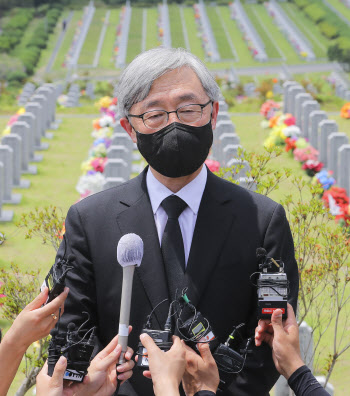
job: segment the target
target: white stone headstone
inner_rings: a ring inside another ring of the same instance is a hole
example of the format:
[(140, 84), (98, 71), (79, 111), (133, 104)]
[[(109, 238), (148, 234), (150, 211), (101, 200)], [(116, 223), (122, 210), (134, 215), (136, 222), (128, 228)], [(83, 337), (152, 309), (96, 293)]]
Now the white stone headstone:
[(347, 144), (349, 139), (345, 133), (335, 132), (337, 133), (332, 133), (328, 138), (328, 152), (327, 156), (328, 162), (327, 169), (333, 171), (333, 174), (337, 182), (338, 173), (337, 175), (338, 167), (338, 150), (342, 145)]

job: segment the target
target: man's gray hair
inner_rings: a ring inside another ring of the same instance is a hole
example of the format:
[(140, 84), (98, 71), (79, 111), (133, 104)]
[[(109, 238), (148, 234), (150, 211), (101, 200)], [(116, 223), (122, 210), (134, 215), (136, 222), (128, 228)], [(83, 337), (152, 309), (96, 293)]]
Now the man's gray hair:
[(204, 64), (195, 56), (186, 50), (181, 48), (170, 48), (158, 47), (138, 55), (127, 67), (122, 74), (117, 88), (118, 108), (121, 117), (126, 117), (131, 107), (135, 104), (145, 99), (148, 95), (152, 85), (155, 80), (169, 71), (182, 67), (190, 67), (197, 75), (206, 93), (212, 101), (218, 101), (220, 96), (220, 90), (214, 78)]

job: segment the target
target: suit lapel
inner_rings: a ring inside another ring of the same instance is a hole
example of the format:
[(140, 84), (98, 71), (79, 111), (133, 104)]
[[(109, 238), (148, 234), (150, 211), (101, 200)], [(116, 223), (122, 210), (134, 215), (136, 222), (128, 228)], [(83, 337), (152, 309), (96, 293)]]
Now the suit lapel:
[(188, 287), (188, 295), (194, 305), (197, 305), (201, 296), (204, 291), (218, 260), (232, 224), (235, 216), (232, 209), (227, 209), (231, 200), (231, 195), (226, 187), (228, 183), (213, 175), (208, 169), (207, 183), (203, 195), (198, 214), (185, 276), (185, 286)]
[[(134, 233), (140, 236), (144, 243), (144, 255), (141, 265), (136, 270), (137, 277), (139, 276), (149, 300), (153, 308), (162, 301), (168, 298), (167, 284), (157, 231), (146, 185), (146, 171), (126, 184), (124, 189), (120, 195), (120, 204), (125, 208), (117, 217), (118, 224), (123, 234), (130, 233)], [(164, 326), (169, 307), (169, 302), (160, 305), (154, 313), (159, 325)]]

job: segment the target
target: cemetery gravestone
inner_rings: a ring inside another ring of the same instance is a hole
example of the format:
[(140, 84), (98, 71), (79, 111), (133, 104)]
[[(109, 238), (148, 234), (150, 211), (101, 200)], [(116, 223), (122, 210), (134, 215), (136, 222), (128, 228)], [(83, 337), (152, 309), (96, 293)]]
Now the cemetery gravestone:
[(21, 137), (21, 174), (37, 174), (37, 166), (29, 164), (29, 140), (30, 142), (29, 125), (26, 123), (17, 121), (11, 125), (11, 134), (15, 134)]
[(0, 161), (4, 166), (4, 186), (3, 188), (4, 192), (3, 199), (3, 203), (15, 204), (19, 204), (21, 200), (21, 194), (12, 194), (13, 178), (13, 149), (8, 146), (4, 145), (0, 145)]
[(337, 132), (338, 132), (338, 126), (336, 122), (332, 120), (324, 120), (320, 122), (319, 127), (318, 145), (319, 155), (319, 161), (323, 163), (325, 168), (329, 167), (328, 166), (328, 138), (332, 133)]
[(13, 187), (18, 188), (30, 188), (30, 181), (21, 179), (21, 166), (22, 148), (21, 150), (22, 141), (21, 137), (16, 134), (10, 133), (2, 138), (1, 143), (10, 147), (13, 151)]
[(49, 117), (48, 116), (48, 102), (45, 96), (41, 94), (37, 94), (33, 96), (32, 101), (39, 103), (42, 107), (42, 116), (40, 122), (41, 120), (41, 136), (44, 137), (51, 139), (54, 136), (51, 134), (46, 134), (47, 125)]
[(219, 112), (217, 116), (217, 122), (222, 121), (231, 121), (230, 118), (229, 114), (226, 112)]
[(132, 152), (134, 148), (134, 144), (132, 140), (128, 134), (125, 131), (121, 133), (114, 133), (112, 136), (112, 141), (111, 145), (121, 145), (128, 148), (131, 152)]
[(238, 149), (243, 147), (240, 145), (227, 145), (227, 146), (223, 148), (222, 153), (221, 151), (220, 156), (217, 160), (222, 164), (222, 166), (226, 167), (228, 162), (233, 158), (237, 158), (238, 154)]
[(311, 112), (315, 110), (319, 110), (320, 106), (318, 102), (313, 100), (311, 101), (307, 101), (302, 104), (302, 122), (301, 127), (302, 135), (307, 138), (309, 138), (308, 131), (309, 133), (309, 120)]
[(2, 210), (3, 199), (4, 195), (5, 183), (5, 172), (4, 165), (1, 161), (0, 164), (0, 222), (8, 222), (12, 221), (13, 217), (13, 211), (6, 210)]
[(299, 84), (294, 81), (287, 81), (283, 83), (283, 98), (284, 96), (283, 105), (283, 111), (284, 113), (288, 113), (288, 97), (289, 89), (293, 86), (295, 86)]
[(328, 138), (328, 153), (327, 157), (328, 161), (328, 170), (334, 171), (333, 172), (334, 177), (337, 181), (338, 173), (337, 175), (338, 167), (338, 154), (339, 156), (338, 150), (342, 145), (347, 144), (348, 144), (348, 138), (346, 134), (337, 132), (336, 133), (332, 133)]
[(231, 120), (222, 120), (217, 122), (214, 134), (216, 136), (220, 136), (222, 132), (223, 133), (234, 133), (235, 131), (235, 127)]
[(22, 114), (18, 117), (17, 121), (21, 121), (27, 123), (29, 127), (30, 131), (30, 141), (29, 148), (30, 146), (29, 153), (29, 161), (32, 162), (41, 162), (43, 158), (42, 155), (36, 154), (35, 152), (36, 140), (35, 132), (36, 134), (35, 127), (35, 117), (32, 113), (28, 112)]
[(346, 190), (348, 197), (350, 194), (350, 146), (349, 144), (345, 144), (340, 147), (338, 151), (338, 167), (337, 171), (338, 177), (338, 185)]
[(41, 142), (42, 135), (41, 131), (42, 120), (41, 122), (42, 112), (42, 107), (39, 103), (35, 102), (29, 102), (26, 106), (26, 112), (33, 114), (35, 118), (34, 122), (35, 140), (35, 150), (47, 150), (49, 146), (48, 143)]
[(304, 102), (308, 100), (312, 100), (312, 96), (310, 94), (306, 93), (300, 93), (296, 95), (295, 100), (295, 114), (292, 114), (295, 116), (296, 120), (296, 125), (300, 127), (301, 127), (302, 111), (302, 106)]
[(214, 143), (212, 147), (212, 154), (215, 159), (222, 158), (221, 151), (222, 153), (223, 148), (227, 146), (228, 145), (238, 145), (240, 144), (240, 140), (238, 136), (234, 133), (222, 133), (219, 137)]
[(310, 113), (309, 124), (309, 139), (312, 146), (316, 149), (318, 149), (318, 144), (319, 126), (320, 122), (327, 119), (327, 115), (324, 111), (316, 110)]
[(132, 154), (130, 150), (126, 147), (121, 145), (111, 145), (107, 150), (107, 158), (110, 159), (120, 159), (124, 160), (131, 168), (132, 158)]
[(112, 177), (113, 178), (117, 177), (122, 178), (126, 180), (130, 179), (131, 170), (127, 163), (124, 160), (120, 159), (108, 159), (105, 164), (104, 171), (103, 173), (106, 178)]
[(295, 115), (295, 108), (296, 106), (295, 99), (298, 94), (305, 93), (305, 92), (304, 88), (298, 85), (294, 85), (296, 86), (291, 86), (291, 87), (288, 92), (288, 113), (290, 113), (293, 115)]

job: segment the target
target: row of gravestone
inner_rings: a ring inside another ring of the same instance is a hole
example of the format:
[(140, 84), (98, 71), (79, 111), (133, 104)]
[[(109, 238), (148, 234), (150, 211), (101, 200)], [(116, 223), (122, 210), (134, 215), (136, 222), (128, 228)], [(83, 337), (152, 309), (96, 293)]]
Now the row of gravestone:
[(25, 107), (25, 112), (19, 116), (16, 122), (11, 125), (11, 129), (9, 134), (2, 137), (0, 144), (0, 221), (11, 221), (13, 217), (13, 211), (9, 210), (2, 210), (2, 204), (19, 204), (21, 200), (21, 195), (12, 193), (13, 188), (28, 188), (30, 184), (29, 180), (22, 180), (21, 176), (25, 174), (37, 174), (37, 167), (34, 163), (42, 161), (42, 155), (36, 153), (36, 151), (46, 150), (49, 146), (48, 143), (41, 142), (43, 137), (52, 138), (52, 134), (47, 133), (47, 129), (56, 129), (57, 125), (55, 117), (56, 107), (56, 102), (59, 89), (52, 84), (45, 84), (37, 89), (29, 99)]
[(350, 195), (350, 149), (349, 138), (345, 133), (339, 132), (338, 126), (336, 122), (328, 119), (326, 112), (320, 110), (320, 104), (312, 98), (301, 85), (294, 81), (288, 81), (284, 83), (284, 113), (290, 113), (294, 115), (296, 119), (296, 125), (300, 127), (302, 136), (308, 139), (311, 145), (319, 151), (319, 159), (327, 170), (332, 171), (338, 186), (344, 188)]
[(65, 107), (76, 107), (80, 106), (79, 101), (80, 95), (80, 88), (78, 84), (71, 84), (68, 91), (67, 96), (67, 100), (65, 104)]
[(172, 48), (171, 39), (170, 26), (168, 5), (166, 0), (163, 0), (163, 3), (158, 5), (159, 19), (159, 27), (163, 28), (162, 45), (167, 48)]
[(289, 17), (288, 17), (280, 6), (275, 0), (271, 0), (266, 3), (267, 9), (269, 13), (273, 18), (278, 27), (286, 37), (291, 44), (295, 49), (298, 54), (308, 60), (315, 60), (315, 55), (313, 51), (312, 46), (305, 36), (302, 34)]
[(18, 105), (22, 106), (26, 104), (29, 99), (33, 94), (36, 88), (35, 84), (31, 83), (32, 82), (27, 82), (24, 86), (22, 91), (18, 99)]
[(265, 46), (259, 35), (251, 22), (239, 0), (235, 0), (234, 2), (230, 3), (231, 17), (237, 21), (239, 28), (247, 39), (249, 46), (253, 48), (253, 56), (256, 60), (261, 61), (267, 61), (268, 57), (266, 53)]
[(117, 68), (123, 68), (126, 63), (126, 56), (127, 52), (128, 40), (130, 26), (132, 10), (129, 0), (127, 0), (124, 10), (124, 14), (121, 14), (121, 18), (119, 24), (121, 24), (121, 30), (120, 35), (118, 34), (116, 38), (115, 47), (118, 47), (118, 52), (116, 57), (115, 66)]
[(219, 162), (222, 168), (242, 167), (242, 169), (236, 168), (237, 172), (232, 174), (233, 178), (238, 181), (238, 184), (243, 187), (255, 190), (256, 187), (252, 180), (246, 176), (247, 172), (250, 170), (248, 162), (240, 159), (239, 150), (242, 149), (239, 136), (235, 132), (235, 127), (230, 118), (228, 111), (228, 104), (223, 100), (219, 100), (219, 110), (217, 118), (216, 127), (214, 131), (214, 136), (211, 154), (211, 158)]
[(347, 101), (350, 101), (350, 91), (348, 81), (343, 78), (339, 72), (335, 71), (337, 72), (332, 72), (328, 79), (330, 81), (334, 81), (335, 89), (335, 95), (338, 97)]

